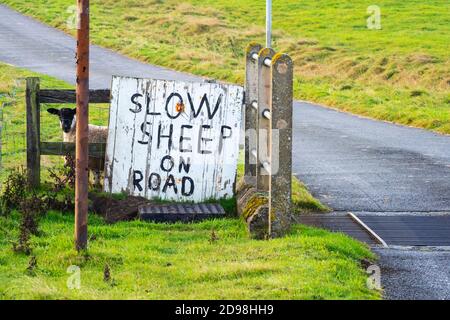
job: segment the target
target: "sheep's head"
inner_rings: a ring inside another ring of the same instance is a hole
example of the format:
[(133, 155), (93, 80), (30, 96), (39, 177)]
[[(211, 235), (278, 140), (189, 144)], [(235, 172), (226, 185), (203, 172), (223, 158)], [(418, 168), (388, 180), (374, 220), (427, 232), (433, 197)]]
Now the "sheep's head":
[(59, 117), (61, 129), (66, 133), (70, 132), (75, 128), (76, 124), (76, 109), (64, 108), (60, 109), (50, 108), (46, 110), (51, 114), (56, 115)]

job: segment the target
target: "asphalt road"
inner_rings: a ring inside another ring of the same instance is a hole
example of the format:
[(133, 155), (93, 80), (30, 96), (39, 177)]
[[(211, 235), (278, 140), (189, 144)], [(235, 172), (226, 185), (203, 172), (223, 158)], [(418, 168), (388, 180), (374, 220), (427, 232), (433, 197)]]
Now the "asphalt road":
[[(309, 103), (294, 102), (294, 136), (293, 169), (296, 174), (321, 201), (338, 211), (391, 212), (427, 212), (450, 211), (450, 137), (426, 131), (368, 119), (336, 111)], [(17, 13), (0, 4), (0, 61), (56, 77), (71, 83), (75, 82), (74, 48), (76, 43), (70, 36)], [(164, 79), (197, 80), (201, 78), (132, 60), (97, 46), (91, 46), (91, 88), (109, 88), (112, 75), (123, 75)], [(416, 278), (417, 286), (409, 284), (412, 291), (427, 287), (429, 282), (428, 269), (403, 269), (399, 267), (398, 271), (407, 277), (411, 272), (419, 274)], [(399, 254), (397, 261), (393, 252), (381, 250), (380, 254), (382, 267), (403, 259)], [(396, 275), (388, 285), (395, 287)], [(428, 259), (428, 255), (418, 255), (418, 259)], [(448, 285), (447, 291), (438, 296), (445, 296), (450, 290)], [(437, 273), (429, 273), (430, 277), (439, 276)], [(402, 296), (413, 298), (420, 295), (409, 295)], [(439, 257), (443, 252), (436, 252)], [(444, 258), (448, 262), (448, 254)]]
[(375, 251), (380, 257), (379, 264), (381, 268), (381, 285), (385, 290), (384, 294), (387, 299), (398, 300), (450, 300), (450, 250), (423, 248), (403, 248), (381, 249), (375, 249)]
[(396, 212), (409, 212), (450, 211), (450, 137), (426, 131), (368, 119), (308, 104), (297, 104), (294, 108), (294, 170), (307, 185), (315, 196), (337, 211)]
[[(52, 76), (63, 80), (75, 85), (75, 40), (71, 36), (36, 21), (0, 4), (0, 61)], [(109, 89), (112, 75), (125, 75), (137, 77), (156, 77), (163, 80), (176, 79), (188, 81), (198, 79), (198, 77), (143, 63), (125, 57), (107, 49), (91, 45), (90, 84), (91, 89)]]

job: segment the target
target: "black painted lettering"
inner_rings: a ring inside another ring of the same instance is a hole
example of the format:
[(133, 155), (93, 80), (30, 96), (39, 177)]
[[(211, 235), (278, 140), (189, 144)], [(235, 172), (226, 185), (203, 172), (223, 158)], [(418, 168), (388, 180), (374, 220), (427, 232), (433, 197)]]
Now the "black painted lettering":
[(202, 145), (204, 144), (206, 149), (206, 144), (212, 140), (211, 138), (207, 138), (203, 137), (203, 129), (211, 129), (211, 126), (209, 125), (202, 125), (200, 128), (199, 132), (198, 147), (198, 152), (202, 154), (211, 154), (212, 152), (212, 151), (204, 149), (203, 149)]
[(171, 187), (173, 187), (175, 195), (176, 193), (177, 195), (177, 187), (176, 185), (174, 176), (170, 174), (171, 175), (168, 175), (167, 179), (163, 187), (162, 191), (165, 193), (166, 193), (168, 188)]
[(169, 151), (172, 147), (172, 143), (173, 143), (172, 139), (173, 131), (173, 124), (170, 124), (169, 127), (169, 134), (166, 135), (162, 134), (162, 129), (163, 131), (162, 125), (160, 122), (158, 129), (158, 140), (157, 147), (159, 150), (161, 143), (161, 139), (163, 138), (167, 138), (168, 140), (168, 149)]
[[(232, 135), (232, 129), (230, 126), (224, 125), (221, 128), (221, 134), (219, 142), (219, 153), (221, 153), (223, 148), (223, 141), (226, 139), (230, 138)], [(228, 134), (225, 133), (228, 131)]]
[(137, 187), (140, 193), (143, 189), (140, 183), (143, 179), (144, 178), (142, 172), (137, 170), (136, 170), (134, 171), (133, 172), (133, 186), (135, 191)]
[[(140, 127), (141, 131), (143, 134), (142, 140), (138, 140), (138, 143), (146, 145), (147, 144), (151, 141), (152, 138), (150, 134), (152, 132), (148, 132), (147, 130), (147, 126), (153, 124), (149, 122), (143, 122)], [(146, 138), (146, 137), (148, 137), (147, 141)]]
[(137, 94), (133, 94), (131, 98), (131, 102), (135, 105), (135, 108), (133, 109), (130, 108), (129, 110), (134, 113), (138, 113), (142, 110), (142, 106), (137, 100), (138, 97), (143, 97), (142, 94), (136, 93)]
[(185, 137), (184, 134), (184, 130), (187, 129), (191, 129), (194, 127), (191, 125), (181, 125), (181, 131), (179, 143), (180, 152), (192, 152), (192, 146), (191, 146), (188, 148), (187, 149), (183, 148), (183, 141), (189, 141), (192, 139), (189, 137)]
[(212, 119), (217, 112), (221, 103), (223, 94), (220, 94), (219, 96), (214, 109), (211, 113), (211, 110), (210, 103), (208, 99), (207, 94), (204, 94), (202, 98), (199, 106), (197, 110), (195, 110), (195, 107), (191, 96), (189, 92), (188, 93), (188, 98), (190, 105), (194, 118), (196, 118), (200, 113), (202, 109), (204, 104), (206, 104), (206, 106), (208, 114), (208, 119)]
[(164, 172), (169, 172), (173, 169), (174, 165), (174, 161), (172, 157), (169, 155), (167, 155), (162, 158), (160, 166), (161, 170), (166, 171)]
[(189, 173), (191, 165), (190, 161), (190, 157), (189, 159), (188, 157), (186, 162), (183, 157), (180, 157), (179, 172), (180, 173), (181, 173), (183, 169), (186, 173)]
[[(194, 190), (194, 182), (192, 178), (186, 176), (182, 178), (182, 183), (181, 194), (184, 196), (190, 196), (193, 194)], [(189, 183), (189, 190), (186, 190), (186, 184)]]
[(176, 93), (171, 93), (173, 94), (170, 94), (166, 101), (166, 105), (165, 108), (167, 115), (170, 119), (175, 119), (180, 116), (181, 112), (182, 111), (177, 112), (177, 113), (175, 116), (170, 113), (169, 110), (169, 105), (171, 101), (174, 97), (178, 98), (179, 101), (177, 102), (183, 104), (183, 100), (180, 94)]
[(161, 181), (161, 177), (159, 174), (155, 173), (151, 173), (148, 180), (148, 187), (153, 191), (157, 191), (160, 189)]
[(146, 95), (146, 113), (149, 115), (154, 115), (152, 116), (161, 115), (161, 113), (153, 111), (150, 111), (150, 107), (151, 97), (149, 94), (148, 92)]

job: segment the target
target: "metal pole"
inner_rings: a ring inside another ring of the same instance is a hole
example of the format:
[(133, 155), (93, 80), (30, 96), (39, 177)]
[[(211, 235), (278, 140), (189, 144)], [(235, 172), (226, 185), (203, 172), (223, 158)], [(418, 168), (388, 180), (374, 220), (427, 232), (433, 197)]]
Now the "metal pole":
[(266, 48), (271, 48), (272, 46), (272, 0), (266, 0)]
[(87, 233), (88, 211), (88, 114), (89, 92), (89, 0), (77, 0), (78, 4), (78, 18), (76, 68), (77, 75), (76, 88), (76, 103), (77, 107), (76, 116), (76, 171), (75, 194), (75, 244), (77, 250), (83, 250), (87, 248)]

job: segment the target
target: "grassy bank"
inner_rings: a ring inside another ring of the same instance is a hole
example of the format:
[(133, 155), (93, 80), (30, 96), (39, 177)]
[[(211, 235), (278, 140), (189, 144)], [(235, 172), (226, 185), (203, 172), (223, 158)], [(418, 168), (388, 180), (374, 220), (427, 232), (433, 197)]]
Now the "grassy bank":
[[(365, 246), (345, 236), (296, 225), (289, 237), (268, 241), (249, 240), (243, 223), (236, 219), (222, 219), (193, 224), (155, 224), (136, 221), (107, 225), (94, 215), (90, 217), (90, 238), (88, 254), (77, 254), (73, 249), (73, 216), (50, 211), (40, 223), (40, 236), (32, 236), (31, 243), (36, 261), (35, 267), (27, 269), (30, 265), (30, 256), (12, 252), (12, 243), (17, 240), (18, 226), (18, 213), (8, 218), (0, 217), (0, 299), (378, 299), (380, 294), (366, 288), (366, 275), (360, 266), (360, 260), (374, 257)], [(74, 284), (72, 274), (67, 271), (70, 266), (80, 267), (80, 289), (68, 289), (67, 282)], [(105, 267), (109, 268), (110, 277), (108, 281), (104, 281)], [(211, 235), (214, 229), (215, 237)]]
[[(448, 55), (450, 24), (446, 0), (432, 0), (425, 2), (418, 0), (401, 1), (383, 0), (376, 2), (381, 10), (381, 30), (367, 29), (368, 7), (374, 2), (364, 0), (348, 1), (285, 0), (274, 2), (274, 48), (291, 54), (295, 62), (295, 97), (328, 105), (347, 111), (371, 117), (429, 129), (450, 134), (450, 65)], [(252, 41), (264, 42), (264, 1), (249, 0), (189, 0), (181, 2), (176, 0), (129, 0), (123, 1), (99, 0), (91, 3), (92, 29), (92, 41), (141, 60), (201, 75), (243, 83), (243, 54), (246, 44)], [(15, 0), (0, 0), (16, 9), (72, 34), (76, 31), (69, 28), (67, 22), (73, 22), (72, 0), (35, 1)]]

